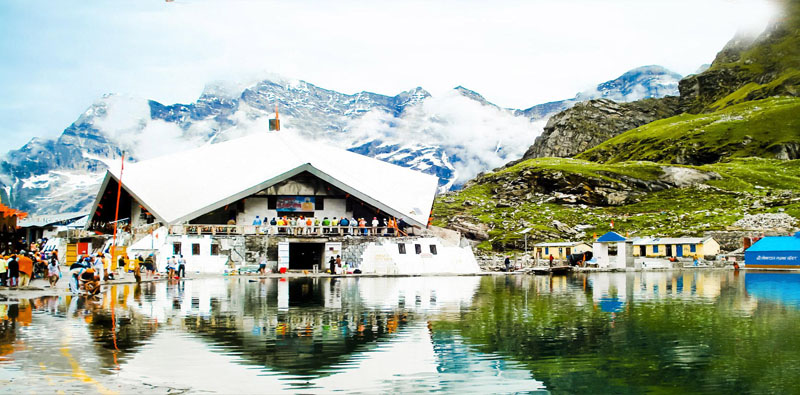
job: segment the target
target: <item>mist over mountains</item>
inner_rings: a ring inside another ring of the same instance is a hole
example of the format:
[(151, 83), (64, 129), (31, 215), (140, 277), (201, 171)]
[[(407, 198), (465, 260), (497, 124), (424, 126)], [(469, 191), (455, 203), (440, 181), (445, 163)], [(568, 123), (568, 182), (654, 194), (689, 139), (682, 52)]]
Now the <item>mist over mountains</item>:
[[(273, 78), (245, 86), (226, 83), (209, 84), (196, 102), (185, 104), (164, 104), (145, 99), (109, 94), (96, 101), (55, 139), (33, 139), (20, 149), (8, 152), (0, 163), (0, 199), (16, 208), (39, 214), (86, 210), (107, 167), (125, 151), (129, 160), (138, 161), (267, 130), (267, 120), (274, 116), (275, 106), (279, 106), (282, 129), (355, 152), (439, 176), (441, 190), (457, 188), (481, 172), (520, 158), (540, 133), (549, 116), (585, 100), (603, 98), (622, 102), (677, 94), (680, 75), (658, 66), (644, 66), (568, 99), (541, 104), (525, 109), (504, 109), (490, 102), (478, 93), (460, 86), (440, 96), (434, 96), (419, 87), (391, 96), (366, 92), (343, 94), (302, 81)], [(270, 155), (270, 147), (264, 147), (264, 155)], [(212, 160), (227, 160), (232, 158), (208, 158)]]

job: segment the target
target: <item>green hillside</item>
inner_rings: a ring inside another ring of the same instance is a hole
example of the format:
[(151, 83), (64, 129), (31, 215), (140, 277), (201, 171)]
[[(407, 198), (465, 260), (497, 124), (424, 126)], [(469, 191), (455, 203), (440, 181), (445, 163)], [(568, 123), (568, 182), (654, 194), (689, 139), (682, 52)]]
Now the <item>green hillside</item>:
[(577, 156), (581, 159), (600, 162), (617, 162), (634, 160), (701, 165), (716, 162), (725, 158), (748, 157), (782, 158), (796, 157), (800, 145), (800, 98), (790, 97), (779, 97), (741, 103), (709, 114), (684, 114), (651, 123), (621, 134)]
[[(612, 230), (610, 223), (615, 222), (613, 230), (632, 235), (661, 235), (665, 236), (700, 235), (709, 230), (723, 230), (745, 215), (782, 211), (800, 218), (800, 199), (794, 199), (800, 191), (800, 160), (787, 161), (749, 158), (701, 166), (678, 166), (699, 171), (716, 173), (720, 177), (694, 186), (646, 190), (663, 176), (663, 165), (649, 162), (628, 162), (601, 164), (574, 159), (543, 158), (527, 160), (507, 169), (479, 177), (459, 192), (439, 197), (434, 204), (435, 226), (453, 226), (463, 222), (486, 224), (489, 238), (478, 245), (480, 249), (489, 250), (521, 249), (523, 237), (517, 232), (529, 227), (533, 229), (529, 241), (579, 239), (590, 240), (593, 233), (600, 234)], [(580, 203), (564, 204), (551, 198), (546, 185), (553, 180), (570, 180), (571, 186), (557, 185), (552, 187), (568, 192), (572, 186), (585, 190), (602, 187), (613, 189), (615, 184), (631, 194), (630, 202), (610, 207)], [(570, 227), (590, 225), (583, 236), (569, 236), (553, 227), (552, 220), (559, 221)]]

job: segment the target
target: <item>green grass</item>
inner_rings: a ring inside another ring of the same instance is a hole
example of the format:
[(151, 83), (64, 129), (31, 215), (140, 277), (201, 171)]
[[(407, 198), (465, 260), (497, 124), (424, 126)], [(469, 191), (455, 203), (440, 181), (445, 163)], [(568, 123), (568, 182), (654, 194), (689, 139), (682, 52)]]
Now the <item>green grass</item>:
[(614, 182), (620, 182), (615, 176), (623, 176), (636, 178), (644, 180), (656, 180), (663, 172), (660, 165), (653, 163), (641, 162), (635, 163), (605, 164), (576, 159), (566, 158), (534, 158), (519, 163), (511, 167), (492, 173), (486, 176), (490, 179), (527, 170), (574, 173), (589, 177), (594, 177), (603, 179)]
[(764, 98), (770, 96), (780, 85), (800, 86), (800, 71), (793, 68), (782, 74), (777, 78), (766, 84), (760, 84), (753, 82), (747, 84), (723, 98), (718, 100), (710, 105), (710, 109), (719, 110), (732, 105), (751, 100)]
[(782, 144), (800, 142), (800, 98), (780, 97), (741, 103), (710, 114), (684, 114), (651, 123), (621, 134), (577, 156), (578, 159), (600, 162), (649, 161), (657, 162), (702, 164), (716, 162), (721, 159), (743, 157), (775, 157), (775, 153)]
[(480, 222), (490, 226), (490, 240), (480, 243), (478, 249), (485, 251), (491, 250), (522, 249), (524, 239), (518, 232), (528, 227), (533, 229), (528, 241), (529, 246), (535, 242), (566, 240), (550, 225), (554, 219), (571, 226), (582, 224), (594, 226), (580, 240), (591, 241), (593, 234), (600, 235), (612, 229), (610, 223), (613, 219), (615, 231), (632, 236), (699, 236), (708, 231), (725, 229), (746, 214), (775, 212), (780, 208), (792, 216), (800, 217), (800, 203), (754, 209), (750, 206), (755, 199), (768, 199), (778, 193), (789, 190), (795, 197), (800, 191), (800, 160), (786, 161), (758, 158), (745, 158), (691, 168), (718, 173), (722, 179), (705, 182), (713, 188), (675, 188), (643, 194), (637, 202), (621, 206), (603, 207), (557, 204), (552, 202), (540, 203), (535, 199), (518, 199), (522, 203), (518, 207), (496, 208), (497, 196), (494, 192), (502, 183), (528, 172), (535, 175), (543, 171), (560, 171), (567, 177), (576, 175), (605, 178), (618, 176), (631, 177), (635, 174), (643, 175), (646, 180), (656, 177), (662, 165), (646, 162), (630, 162), (603, 164), (567, 159), (548, 158), (529, 160), (503, 170), (483, 176), (464, 190), (437, 198), (434, 207), (435, 225), (446, 226), (449, 218), (458, 215), (472, 217), (474, 222)]

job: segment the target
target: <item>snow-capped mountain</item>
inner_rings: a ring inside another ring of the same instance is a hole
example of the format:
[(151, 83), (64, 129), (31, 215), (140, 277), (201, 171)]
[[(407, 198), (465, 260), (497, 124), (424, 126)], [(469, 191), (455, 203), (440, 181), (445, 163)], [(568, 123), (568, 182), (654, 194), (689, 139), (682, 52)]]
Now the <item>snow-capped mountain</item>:
[(678, 96), (678, 84), (682, 76), (656, 64), (632, 69), (615, 79), (602, 83), (591, 89), (578, 93), (574, 98), (550, 102), (537, 105), (524, 110), (519, 110), (518, 114), (528, 117), (535, 120), (549, 117), (551, 115), (572, 107), (577, 103), (600, 98), (608, 99), (617, 102), (629, 102), (649, 98), (658, 98), (666, 96)]
[[(86, 210), (108, 165), (117, 166), (123, 150), (128, 160), (136, 161), (267, 130), (267, 122), (278, 105), (283, 129), (392, 163), (437, 175), (443, 191), (457, 187), (481, 172), (520, 158), (541, 131), (548, 115), (561, 110), (563, 106), (538, 105), (526, 110), (503, 109), (488, 101), (478, 93), (459, 86), (446, 94), (434, 97), (420, 87), (391, 96), (365, 92), (345, 94), (322, 88), (307, 82), (274, 78), (243, 86), (221, 83), (209, 84), (195, 103), (166, 105), (155, 101), (118, 95), (106, 95), (93, 104), (55, 140), (33, 139), (19, 150), (10, 151), (3, 159), (0, 170), (0, 199), (19, 209), (41, 214)], [(674, 91), (667, 88), (675, 74), (654, 66), (632, 70), (619, 78), (599, 85), (595, 92), (582, 92), (570, 101), (575, 102), (593, 97), (607, 97), (623, 101), (649, 97), (659, 97), (677, 92), (677, 78)], [(269, 156), (269, 147), (264, 147), (264, 154)]]

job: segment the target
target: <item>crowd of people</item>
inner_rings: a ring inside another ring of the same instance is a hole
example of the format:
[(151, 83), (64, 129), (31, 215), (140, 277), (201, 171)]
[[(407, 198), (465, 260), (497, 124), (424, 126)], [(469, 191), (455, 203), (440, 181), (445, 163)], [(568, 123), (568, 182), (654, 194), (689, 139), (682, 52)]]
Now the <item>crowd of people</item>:
[(40, 278), (47, 279), (53, 287), (61, 276), (59, 264), (59, 251), (56, 249), (52, 251), (43, 251), (48, 239), (41, 239), (21, 247), (19, 243), (8, 243), (5, 249), (0, 255), (0, 286), (14, 287), (27, 287), (32, 279)]
[(69, 288), (72, 293), (78, 293), (83, 290), (92, 295), (97, 294), (100, 290), (100, 280), (109, 281), (115, 278), (114, 272), (112, 271), (110, 258), (102, 252), (85, 256), (79, 256), (76, 261), (69, 268)]
[(407, 226), (402, 219), (398, 220), (392, 218), (384, 218), (380, 220), (375, 216), (370, 222), (363, 218), (340, 218), (334, 217), (330, 218), (306, 217), (302, 216), (294, 217), (274, 217), (267, 222), (266, 216), (263, 220), (257, 215), (252, 224), (258, 227), (263, 234), (299, 235), (353, 235), (374, 236), (385, 235), (390, 236), (404, 234), (403, 229)]

